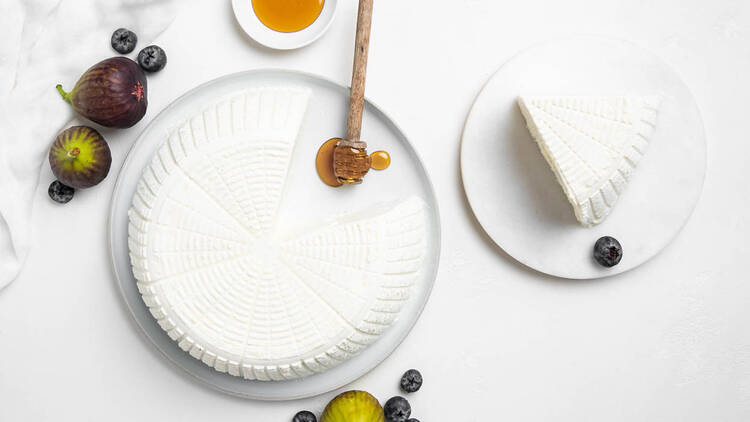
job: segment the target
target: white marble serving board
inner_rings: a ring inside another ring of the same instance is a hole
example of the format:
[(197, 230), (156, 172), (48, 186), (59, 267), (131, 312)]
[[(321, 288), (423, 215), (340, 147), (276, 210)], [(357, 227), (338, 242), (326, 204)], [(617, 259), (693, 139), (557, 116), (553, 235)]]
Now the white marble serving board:
[[(464, 189), (475, 216), (493, 241), (518, 261), (540, 272), (565, 278), (587, 279), (615, 275), (639, 266), (667, 247), (686, 222), (700, 197), (706, 168), (706, 142), (700, 114), (689, 90), (671, 68), (649, 52), (633, 44), (613, 39), (593, 37), (576, 37), (546, 43), (530, 48), (511, 59), (492, 76), (476, 99), (465, 124), (460, 159)], [(663, 98), (654, 135), (644, 157), (611, 214), (604, 222), (592, 228), (580, 227), (561, 188), (528, 131), (516, 103), (518, 95), (637, 96), (656, 94)], [(598, 238), (605, 235), (613, 236), (622, 243), (624, 255), (620, 264), (612, 268), (601, 267), (592, 258), (593, 245)]]

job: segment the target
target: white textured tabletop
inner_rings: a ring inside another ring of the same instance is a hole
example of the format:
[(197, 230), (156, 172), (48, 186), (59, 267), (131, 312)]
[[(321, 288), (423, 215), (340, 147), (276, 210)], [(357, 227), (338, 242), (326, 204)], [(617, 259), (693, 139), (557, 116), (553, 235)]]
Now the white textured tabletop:
[[(750, 143), (746, 132), (750, 91), (750, 4), (745, 0), (597, 0), (457, 1), (376, 1), (366, 94), (386, 110), (404, 130), (422, 156), (436, 188), (441, 209), (444, 244), (436, 288), (415, 330), (395, 353), (371, 373), (347, 387), (368, 390), (383, 400), (397, 393), (397, 382), (404, 369), (419, 367), (426, 379), (423, 389), (411, 398), (415, 416), (422, 421), (708, 421), (750, 421), (750, 279), (747, 268), (750, 209)], [(475, 221), (466, 204), (458, 171), (458, 148), (463, 123), (473, 99), (489, 75), (513, 54), (536, 42), (577, 33), (601, 34), (631, 40), (653, 51), (674, 67), (691, 89), (703, 114), (708, 140), (708, 170), (703, 195), (690, 222), (671, 246), (649, 263), (629, 273), (603, 280), (576, 282), (546, 277), (524, 268), (495, 247)], [(51, 174), (45, 165), (34, 211), (34, 246), (21, 277), (0, 293), (0, 421), (135, 420), (214, 420), (289, 421), (297, 409), (321, 410), (333, 394), (295, 402), (265, 403), (231, 397), (201, 386), (164, 359), (138, 331), (121, 298), (112, 275), (106, 243), (106, 217), (116, 172), (143, 125), (175, 97), (198, 84), (229, 72), (266, 67), (299, 69), (349, 83), (356, 8), (354, 0), (339, 1), (338, 15), (329, 32), (317, 42), (299, 51), (273, 52), (250, 42), (234, 22), (229, 0), (184, 2), (175, 24), (157, 41), (169, 54), (167, 69), (149, 79), (150, 105), (146, 119), (132, 130), (105, 133), (113, 150), (113, 174), (98, 187), (78, 194), (67, 206), (56, 206), (46, 196)]]

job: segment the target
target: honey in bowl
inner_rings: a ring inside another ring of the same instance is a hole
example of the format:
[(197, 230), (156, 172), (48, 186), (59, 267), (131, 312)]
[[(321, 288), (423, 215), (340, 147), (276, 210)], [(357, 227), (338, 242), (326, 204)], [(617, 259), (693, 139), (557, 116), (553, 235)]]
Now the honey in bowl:
[(318, 17), (322, 10), (325, 0), (252, 0), (252, 6), (255, 13), (258, 18), (264, 25), (273, 30), (286, 33), (296, 32), (304, 29), (311, 25)]

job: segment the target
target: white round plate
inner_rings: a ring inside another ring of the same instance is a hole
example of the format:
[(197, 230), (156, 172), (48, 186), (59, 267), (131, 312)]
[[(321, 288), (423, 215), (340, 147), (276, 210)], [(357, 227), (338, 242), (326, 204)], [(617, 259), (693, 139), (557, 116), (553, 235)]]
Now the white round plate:
[(246, 33), (257, 42), (272, 49), (287, 50), (303, 47), (315, 41), (325, 33), (334, 19), (337, 6), (337, 0), (325, 0), (320, 15), (311, 25), (299, 31), (287, 33), (273, 30), (262, 23), (255, 13), (252, 4), (252, 0), (232, 0), (232, 5), (235, 16), (239, 24)]
[[(464, 188), (474, 215), (494, 242), (518, 261), (542, 273), (571, 279), (591, 279), (618, 274), (641, 265), (668, 245), (687, 221), (699, 198), (704, 180), (706, 160), (706, 142), (700, 114), (689, 90), (671, 68), (650, 53), (630, 43), (612, 39), (593, 37), (577, 37), (546, 43), (526, 50), (503, 65), (488, 81), (476, 99), (466, 121), (462, 139), (460, 162)], [(592, 228), (584, 228), (577, 223), (572, 208), (527, 128), (515, 100), (520, 95), (663, 95), (663, 100), (657, 119), (656, 130), (644, 157), (612, 212), (604, 222)], [(623, 246), (623, 258), (619, 265), (609, 269), (599, 266), (592, 257), (594, 242), (604, 234), (617, 238)]]
[[(392, 165), (384, 171), (371, 171), (362, 185), (337, 188), (328, 187), (318, 178), (314, 166), (317, 149), (328, 138), (344, 135), (349, 93), (348, 88), (312, 75), (282, 70), (257, 70), (228, 75), (197, 87), (176, 100), (153, 119), (132, 147), (122, 167), (113, 193), (109, 226), (109, 239), (115, 275), (125, 300), (137, 323), (146, 335), (167, 358), (194, 377), (215, 388), (234, 395), (263, 400), (281, 400), (301, 398), (324, 393), (346, 385), (370, 371), (388, 356), (405, 338), (415, 323), (427, 301), (436, 277), (440, 248), (440, 229), (437, 202), (428, 176), (414, 149), (399, 128), (379, 109), (370, 102), (366, 103), (363, 124), (363, 139), (367, 140), (371, 150), (388, 150), (392, 157)], [(142, 172), (169, 132), (187, 118), (220, 98), (237, 91), (271, 85), (287, 85), (308, 87), (312, 93), (292, 158), (279, 221), (319, 221), (326, 216), (348, 209), (360, 209), (379, 202), (390, 201), (415, 195), (423, 199), (427, 205), (427, 251), (413, 295), (392, 327), (359, 355), (325, 372), (297, 380), (273, 382), (251, 381), (215, 371), (179, 348), (158, 325), (141, 299), (132, 273), (128, 252), (127, 213)]]

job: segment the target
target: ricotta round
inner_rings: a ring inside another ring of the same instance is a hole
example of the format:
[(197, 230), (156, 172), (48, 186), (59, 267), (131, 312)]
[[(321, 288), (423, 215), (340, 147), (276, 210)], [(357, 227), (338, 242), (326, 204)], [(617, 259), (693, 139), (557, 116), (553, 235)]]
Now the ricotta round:
[(169, 136), (141, 177), (129, 214), (129, 244), (132, 267), (143, 300), (158, 323), (183, 350), (217, 370), (253, 380), (281, 380), (299, 378), (320, 372), (347, 360), (376, 340), (396, 319), (417, 280), (426, 246), (424, 204), (418, 197), (331, 218), (307, 232), (285, 237), (278, 235), (276, 217), (281, 202), (294, 143), (306, 111), (309, 91), (297, 88), (268, 88), (246, 91), (210, 107), (191, 118)]

